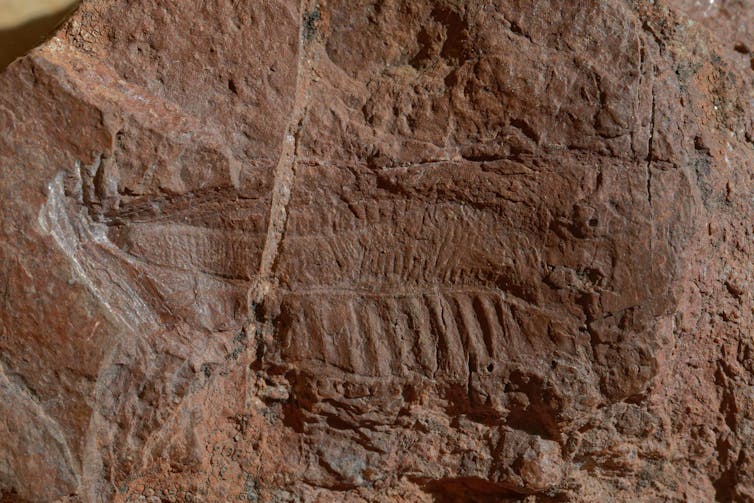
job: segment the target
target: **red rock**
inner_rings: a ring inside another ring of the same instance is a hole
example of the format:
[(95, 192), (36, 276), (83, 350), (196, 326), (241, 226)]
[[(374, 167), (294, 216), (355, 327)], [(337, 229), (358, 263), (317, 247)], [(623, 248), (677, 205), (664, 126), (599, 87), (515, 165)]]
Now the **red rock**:
[(0, 303), (0, 411), (0, 492), (6, 501), (666, 501), (748, 501), (754, 492), (752, 371), (752, 122), (749, 12), (733, 1), (702, 8), (691, 2), (365, 2), (198, 2), (86, 2), (54, 38), (0, 74)]

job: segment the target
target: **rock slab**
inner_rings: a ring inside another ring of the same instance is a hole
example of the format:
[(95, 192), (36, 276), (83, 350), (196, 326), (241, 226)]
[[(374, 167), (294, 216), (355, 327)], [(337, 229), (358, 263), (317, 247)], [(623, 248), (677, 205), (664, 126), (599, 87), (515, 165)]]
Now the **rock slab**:
[(0, 75), (0, 502), (271, 501), (754, 501), (754, 324), (752, 292), (754, 190), (753, 9), (745, 2), (603, 0), (567, 1), (242, 1), (86, 0), (55, 37)]

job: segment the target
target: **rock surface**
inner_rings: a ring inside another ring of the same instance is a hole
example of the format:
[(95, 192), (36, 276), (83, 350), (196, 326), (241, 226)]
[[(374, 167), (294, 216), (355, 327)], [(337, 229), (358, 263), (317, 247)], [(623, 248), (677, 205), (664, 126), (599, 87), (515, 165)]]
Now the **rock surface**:
[(754, 6), (744, 1), (633, 1), (329, 0), (317, 2), (207, 0), (88, 0), (51, 40), (0, 75), (0, 502), (443, 501), (754, 501), (754, 320), (753, 305), (754, 124), (752, 115)]

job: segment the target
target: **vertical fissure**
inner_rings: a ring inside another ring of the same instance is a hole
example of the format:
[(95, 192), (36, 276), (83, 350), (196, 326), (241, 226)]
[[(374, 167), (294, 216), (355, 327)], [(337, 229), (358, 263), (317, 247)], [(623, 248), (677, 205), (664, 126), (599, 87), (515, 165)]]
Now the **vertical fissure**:
[(300, 6), (297, 68), (294, 101), (291, 114), (283, 136), (279, 161), (275, 169), (271, 204), (266, 239), (261, 259), (258, 277), (249, 294), (249, 301), (255, 304), (261, 303), (274, 285), (274, 273), (288, 221), (288, 207), (290, 202), (292, 186), (295, 176), (300, 140), (307, 108), (310, 80), (308, 76), (308, 61), (306, 57), (306, 0), (302, 0)]
[(646, 169), (646, 186), (647, 198), (649, 209), (649, 251), (650, 257), (653, 256), (655, 226), (654, 217), (654, 213), (652, 197), (652, 170), (653, 148), (655, 125), (655, 99), (654, 78), (652, 84), (650, 119)]
[(653, 83), (650, 115), (649, 136), (648, 141), (646, 171), (646, 184), (647, 196), (651, 214), (652, 211), (652, 176), (651, 167), (653, 156), (653, 146), (655, 126), (655, 96), (654, 83)]

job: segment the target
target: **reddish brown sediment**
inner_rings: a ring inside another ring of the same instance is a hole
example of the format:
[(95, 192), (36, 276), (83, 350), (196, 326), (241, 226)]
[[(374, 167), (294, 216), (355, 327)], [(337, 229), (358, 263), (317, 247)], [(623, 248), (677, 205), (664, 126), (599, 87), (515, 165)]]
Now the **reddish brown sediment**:
[(83, 5), (54, 38), (0, 74), (0, 501), (161, 501), (754, 501), (754, 363), (752, 275), (754, 125), (752, 118), (751, 8), (742, 2), (516, 1), (271, 2), (147, 0), (90, 0)]

